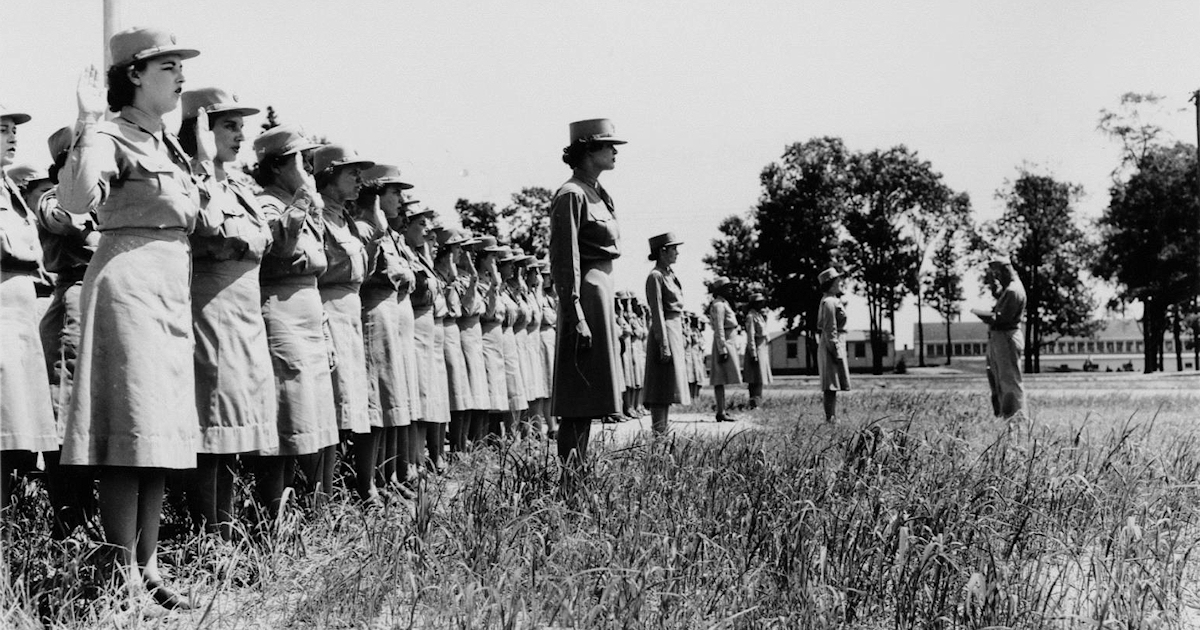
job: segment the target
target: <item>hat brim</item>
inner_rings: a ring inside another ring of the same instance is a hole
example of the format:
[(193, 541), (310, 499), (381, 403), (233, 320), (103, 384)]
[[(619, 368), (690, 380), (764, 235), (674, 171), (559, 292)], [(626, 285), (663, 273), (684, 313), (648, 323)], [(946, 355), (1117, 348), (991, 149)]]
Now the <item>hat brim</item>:
[(406, 211), (405, 214), (406, 219), (413, 219), (422, 216), (427, 215), (431, 215), (435, 214), (434, 210), (427, 208), (422, 209), (414, 209)]
[(242, 116), (251, 116), (262, 112), (257, 108), (232, 105), (224, 106), (219, 104), (205, 109), (210, 117), (221, 115), (235, 114)]
[(363, 169), (367, 169), (374, 166), (375, 162), (367, 160), (349, 160), (347, 161), (331, 163), (324, 170), (349, 166), (358, 166)]
[(145, 61), (164, 56), (173, 55), (177, 55), (183, 60), (194, 58), (200, 55), (200, 51), (193, 49), (176, 46), (169, 46), (144, 50), (134, 54), (132, 58), (119, 65), (124, 66), (131, 65), (137, 62)]
[(14, 112), (11, 113), (7, 112), (0, 112), (0, 118), (8, 118), (13, 121), (13, 124), (20, 125), (28, 122), (33, 118), (29, 115), (24, 113)]
[(408, 190), (414, 188), (413, 184), (406, 182), (394, 177), (386, 177), (369, 181), (372, 185), (381, 187), (388, 185), (393, 185), (403, 190)]

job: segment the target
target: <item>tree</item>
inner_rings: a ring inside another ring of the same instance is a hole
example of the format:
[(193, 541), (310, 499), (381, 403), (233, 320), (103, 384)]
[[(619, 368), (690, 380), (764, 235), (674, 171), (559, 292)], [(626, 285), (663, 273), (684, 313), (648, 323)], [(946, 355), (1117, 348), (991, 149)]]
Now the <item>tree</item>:
[(553, 192), (545, 188), (537, 187), (527, 187), (512, 195), (512, 203), (501, 210), (500, 215), (508, 229), (508, 238), (510, 242), (521, 247), (527, 253), (542, 256), (548, 254), (550, 205), (553, 199)]
[(1025, 328), (1025, 373), (1040, 372), (1040, 349), (1063, 336), (1092, 336), (1100, 325), (1090, 317), (1097, 305), (1092, 289), (1085, 282), (1085, 272), (1091, 268), (1093, 245), (1075, 222), (1073, 205), (1082, 193), (1082, 186), (1056, 180), (1048, 175), (1036, 174), (1022, 166), (1018, 178), (997, 192), (997, 197), (1006, 203), (1006, 211), (998, 220), (983, 224), (973, 247), (980, 254), (1001, 250), (1008, 253), (1027, 293)]
[(271, 105), (267, 105), (265, 116), (265, 119), (261, 126), (263, 131), (267, 131), (282, 124), (278, 120), (276, 111)]
[[(964, 296), (961, 271), (959, 263), (964, 245), (963, 232), (958, 228), (945, 230), (940, 237), (932, 256), (932, 272), (928, 283), (923, 290), (924, 295), (931, 305), (943, 318), (946, 328), (946, 365), (950, 365), (952, 361), (951, 323), (955, 317), (959, 315)], [(923, 345), (923, 335), (918, 342)]]
[(1195, 147), (1177, 142), (1172, 146), (1153, 146), (1141, 155), (1127, 180), (1115, 182), (1110, 191), (1110, 203), (1098, 222), (1101, 235), (1098, 255), (1093, 268), (1094, 275), (1113, 282), (1117, 289), (1117, 299), (1125, 303), (1142, 302), (1145, 370), (1148, 374), (1163, 367), (1158, 359), (1164, 335), (1168, 329), (1168, 318), (1180, 321), (1179, 305), (1189, 305), (1195, 300), (1200, 279), (1196, 264), (1200, 257), (1200, 205), (1195, 197), (1196, 177)]
[(873, 357), (873, 372), (880, 375), (886, 342), (883, 332), (883, 319), (889, 319), (894, 337), (894, 316), (908, 294), (919, 294), (919, 271), (928, 239), (955, 204), (950, 204), (951, 194), (931, 165), (902, 145), (884, 151), (876, 150), (860, 155), (852, 162), (850, 191), (844, 220), (847, 236), (842, 243), (854, 265), (850, 274), (859, 284), (867, 299)]
[[(848, 171), (852, 156), (839, 138), (819, 137), (786, 147), (781, 159), (766, 166), (760, 174), (762, 194), (751, 216), (758, 233), (756, 261), (762, 264), (762, 282), (769, 307), (780, 311), (789, 328), (798, 327), (806, 331), (809, 339), (815, 339), (817, 307), (821, 298), (817, 277), (822, 270), (841, 263), (838, 245), (845, 200), (848, 194)], [(806, 364), (810, 370), (815, 369), (815, 344), (806, 344)]]
[(455, 203), (454, 207), (460, 218), (463, 227), (477, 235), (489, 235), (499, 238), (499, 228), (498, 224), (499, 214), (493, 202), (472, 202), (460, 197)]
[(718, 228), (721, 236), (712, 240), (713, 252), (705, 255), (702, 260), (713, 274), (731, 279), (730, 296), (734, 302), (745, 303), (752, 292), (765, 290), (766, 267), (758, 258), (758, 232), (752, 218), (747, 218), (737, 215), (732, 215), (723, 219)]

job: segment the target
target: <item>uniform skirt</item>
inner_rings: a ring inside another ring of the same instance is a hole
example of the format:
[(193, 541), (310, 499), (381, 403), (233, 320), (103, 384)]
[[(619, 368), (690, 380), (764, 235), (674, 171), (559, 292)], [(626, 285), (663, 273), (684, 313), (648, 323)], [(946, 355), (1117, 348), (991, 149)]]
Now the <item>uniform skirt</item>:
[(59, 274), (52, 298), (41, 319), (39, 330), (44, 353), (54, 414), (57, 420), (59, 443), (61, 444), (64, 434), (66, 414), (73, 386), (80, 338), (82, 281), (83, 271), (77, 274)]
[(560, 301), (558, 309), (558, 329), (555, 347), (554, 386), (551, 400), (551, 415), (572, 418), (597, 418), (617, 413), (621, 408), (620, 392), (623, 387), (620, 373), (621, 365), (613, 302), (612, 260), (597, 261), (580, 261), (579, 301), (592, 336), (590, 348), (584, 348), (580, 345), (577, 334), (566, 311), (573, 308), (568, 299)]
[(482, 321), (481, 326), (483, 355), (488, 389), (488, 404), (484, 408), (492, 412), (501, 412), (509, 410), (509, 398), (507, 384), (507, 375), (504, 352), (504, 336), (503, 327), (499, 321), (494, 322)]
[(490, 397), (487, 371), (485, 365), (482, 327), (478, 315), (460, 317), (456, 323), (458, 327), (461, 347), (470, 388), (470, 397), (467, 409), (474, 410), (485, 410), (490, 408)]
[(470, 377), (463, 348), (460, 330), (458, 324), (458, 318), (446, 317), (443, 322), (444, 352), (444, 362), (447, 378), (449, 408), (451, 412), (465, 411), (473, 408), (474, 394), (471, 388)]
[(81, 334), (75, 384), (68, 412), (62, 458), (62, 464), (194, 469), (200, 432), (196, 409), (191, 306), (191, 256), (187, 235), (181, 230), (131, 228), (105, 231), (86, 273), (81, 296)]
[(633, 382), (629, 385), (634, 388), (642, 388), (646, 378), (645, 374), (647, 366), (647, 338), (636, 334), (631, 337)]
[(747, 384), (770, 384), (773, 380), (770, 368), (769, 347), (765, 342), (756, 346), (747, 345), (745, 356), (745, 364), (744, 379)]
[(315, 276), (305, 275), (276, 278), (261, 286), (262, 308), (275, 380), (275, 393), (278, 406), (276, 424), (280, 444), (277, 450), (259, 451), (263, 455), (295, 456), (314, 453), (339, 441), (328, 350), (323, 324), (324, 314)]
[(621, 338), (622, 380), (622, 389), (626, 390), (633, 389), (635, 385), (634, 369), (633, 348), (634, 336), (631, 334)]
[(431, 357), (432, 377), (432, 383), (431, 402), (433, 410), (432, 416), (424, 418), (425, 422), (448, 423), (450, 419), (448, 376), (447, 366), (445, 360), (445, 318), (434, 318), (434, 343)]
[[(401, 340), (402, 306), (395, 290), (385, 285), (371, 285), (362, 287), (360, 294), (364, 305), (362, 315), (368, 388), (368, 416), (371, 427), (396, 427), (410, 424), (413, 415)], [(411, 324), (411, 307), (409, 307), (409, 319)]]
[(512, 328), (504, 327), (502, 335), (504, 364), (508, 397), (507, 411), (522, 411), (528, 408), (528, 401), (525, 390), (520, 355), (515, 332)]
[(36, 295), (32, 273), (0, 271), (0, 385), (0, 450), (18, 450), (35, 452), (56, 451), (59, 446), (59, 431), (56, 425), (46, 368), (46, 359), (38, 329)]
[(662, 339), (652, 328), (647, 341), (647, 355), (643, 397), (645, 404), (669, 404), (673, 403), (690, 404), (691, 398), (687, 380), (686, 361), (686, 351), (683, 340), (681, 320), (679, 313), (666, 313), (664, 320), (664, 329), (662, 333), (671, 352), (671, 361), (667, 363), (660, 362)]
[(712, 371), (710, 375), (710, 385), (719, 385), (738, 384), (742, 382), (741, 368), (740, 364), (741, 358), (740, 354), (734, 346), (731, 333), (733, 329), (726, 329), (726, 348), (728, 353), (726, 361), (721, 362), (715, 337), (713, 341), (711, 353), (712, 361)]
[(527, 328), (526, 341), (526, 352), (528, 359), (529, 375), (526, 380), (527, 394), (531, 400), (537, 400), (549, 397), (549, 391), (546, 385), (546, 374), (540, 330), (540, 325), (532, 328)]
[(708, 372), (701, 344), (697, 342), (692, 346), (691, 351), (693, 362), (693, 368), (694, 372), (688, 382), (694, 382), (701, 384), (708, 380)]
[(846, 354), (844, 342), (840, 342), (836, 344), (840, 349), (840, 359), (835, 354), (835, 349), (823, 339), (818, 342), (818, 367), (822, 391), (846, 391), (850, 390), (848, 363), (846, 359)]
[(406, 394), (406, 408), (409, 413), (404, 417), (399, 417), (397, 425), (388, 425), (385, 416), (385, 426), (408, 426), (413, 421), (421, 419), (421, 409), (419, 383), (420, 366), (417, 356), (415, 315), (409, 293), (397, 293), (398, 312), (399, 350), (403, 372), (402, 389)]
[(432, 305), (420, 307), (414, 307), (414, 336), (416, 353), (419, 396), (418, 415), (416, 419), (433, 422), (433, 415), (437, 412), (434, 408), (433, 389), (434, 385), (433, 368), (435, 319)]
[(543, 363), (543, 374), (546, 397), (548, 398), (553, 390), (553, 383), (556, 329), (553, 325), (543, 324), (539, 331), (539, 340), (541, 359)]
[(322, 303), (326, 313), (333, 350), (337, 360), (332, 373), (334, 400), (339, 430), (365, 434), (371, 430), (368, 410), (368, 386), (362, 324), (362, 305), (357, 286), (352, 284), (334, 284), (319, 287)]
[(529, 342), (528, 329), (523, 326), (514, 328), (513, 334), (519, 361), (522, 385), (525, 399), (527, 403), (536, 399), (531, 359), (529, 352)]
[(277, 449), (278, 444), (276, 422), (277, 408), (268, 342), (262, 316), (258, 263), (253, 261), (196, 261), (192, 281), (192, 311), (195, 342), (194, 360), (196, 400), (201, 432), (200, 453), (231, 454)]

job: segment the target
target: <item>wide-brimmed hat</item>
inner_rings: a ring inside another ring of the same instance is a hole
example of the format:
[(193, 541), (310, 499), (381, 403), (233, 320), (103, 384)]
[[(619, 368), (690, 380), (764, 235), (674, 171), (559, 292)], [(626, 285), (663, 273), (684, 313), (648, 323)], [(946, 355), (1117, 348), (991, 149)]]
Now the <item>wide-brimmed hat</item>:
[(748, 299), (748, 303), (765, 303), (766, 300), (763, 294), (759, 292), (755, 292), (750, 295)]
[(114, 66), (127, 66), (139, 61), (170, 54), (178, 55), (183, 59), (193, 58), (201, 54), (198, 50), (177, 46), (175, 35), (162, 29), (143, 27), (133, 27), (111, 36), (109, 44)]
[(20, 112), (12, 111), (2, 104), (0, 104), (0, 118), (9, 118), (17, 125), (23, 124), (31, 120), (31, 116), (28, 114)]
[(611, 120), (604, 118), (577, 121), (569, 124), (570, 145), (579, 142), (599, 142), (613, 144), (625, 144), (626, 140), (618, 139), (615, 135), (615, 127)]
[(498, 246), (496, 238), (494, 236), (483, 234), (474, 237), (475, 241), (473, 248), (477, 251), (488, 253), (499, 253), (503, 248)]
[(181, 96), (182, 119), (195, 118), (202, 109), (211, 116), (219, 114), (235, 114), (243, 116), (253, 115), (259, 113), (260, 109), (239, 104), (237, 95), (215, 87), (184, 91)]
[(722, 276), (718, 276), (709, 283), (709, 290), (714, 293), (722, 289), (730, 284), (730, 280), (727, 278)]
[(439, 247), (448, 247), (456, 245), (462, 245), (467, 241), (467, 237), (462, 231), (440, 225), (440, 229), (437, 232), (437, 242)]
[(412, 199), (414, 200), (406, 200), (402, 202), (402, 206), (405, 208), (404, 213), (407, 220), (411, 220), (424, 215), (436, 215), (435, 211), (427, 207), (418, 207), (419, 200)]
[(50, 180), (49, 172), (43, 167), (36, 166), (31, 164), (21, 164), (8, 168), (6, 173), (17, 185), (22, 186), (41, 180)]
[(363, 181), (369, 185), (380, 188), (386, 185), (394, 185), (403, 190), (413, 189), (413, 184), (406, 182), (401, 179), (401, 173), (399, 168), (393, 165), (381, 164), (375, 164), (375, 165), (363, 171), (361, 175)]
[(356, 165), (364, 169), (374, 166), (375, 162), (361, 158), (353, 149), (346, 145), (335, 143), (321, 146), (317, 148), (313, 156), (314, 166), (314, 172), (318, 174), (333, 168)]
[(840, 277), (843, 275), (836, 269), (831, 267), (824, 270), (818, 274), (818, 284), (823, 285), (832, 280)]
[(287, 155), (323, 146), (321, 144), (313, 142), (306, 138), (300, 127), (293, 125), (279, 125), (268, 130), (254, 139), (253, 146), (257, 160), (261, 162), (265, 159), (275, 157)]
[(57, 160), (62, 153), (67, 152), (70, 148), (74, 138), (74, 129), (68, 125), (57, 130), (47, 138), (47, 143), (50, 154), (52, 160)]
[(659, 251), (663, 248), (668, 246), (681, 244), (684, 242), (677, 239), (672, 232), (667, 232), (650, 238), (649, 243), (650, 253), (649, 260), (657, 260)]

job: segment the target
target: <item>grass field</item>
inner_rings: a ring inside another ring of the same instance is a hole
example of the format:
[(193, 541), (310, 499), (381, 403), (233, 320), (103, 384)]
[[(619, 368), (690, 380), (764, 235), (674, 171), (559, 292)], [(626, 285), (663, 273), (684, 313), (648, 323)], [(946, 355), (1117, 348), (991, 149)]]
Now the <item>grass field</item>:
[(564, 491), (553, 449), (538, 441), (512, 443), (463, 458), (446, 477), (430, 478), (415, 509), (360, 510), (344, 492), (320, 515), (292, 506), (271, 534), (248, 533), (245, 541), (228, 547), (190, 533), (182, 510), (171, 508), (161, 562), (203, 605), (197, 610), (159, 617), (118, 597), (98, 578), (103, 552), (81, 532), (69, 541), (51, 541), (40, 516), (47, 508), (36, 485), (28, 487), (9, 527), (8, 579), (0, 595), (6, 627), (36, 627), (41, 619), (60, 627), (275, 628), (1189, 628), (1200, 624), (1196, 552), (1199, 452), (1193, 429), (1200, 415), (1191, 392), (1145, 395), (1100, 390), (1031, 395), (1032, 421), (1011, 426), (992, 418), (982, 392), (869, 386), (844, 398), (837, 426), (822, 424), (815, 392), (775, 388), (759, 411), (743, 413), (737, 425), (699, 425), (711, 398), (684, 411), (678, 434), (659, 441), (629, 430), (604, 433), (585, 481)]

